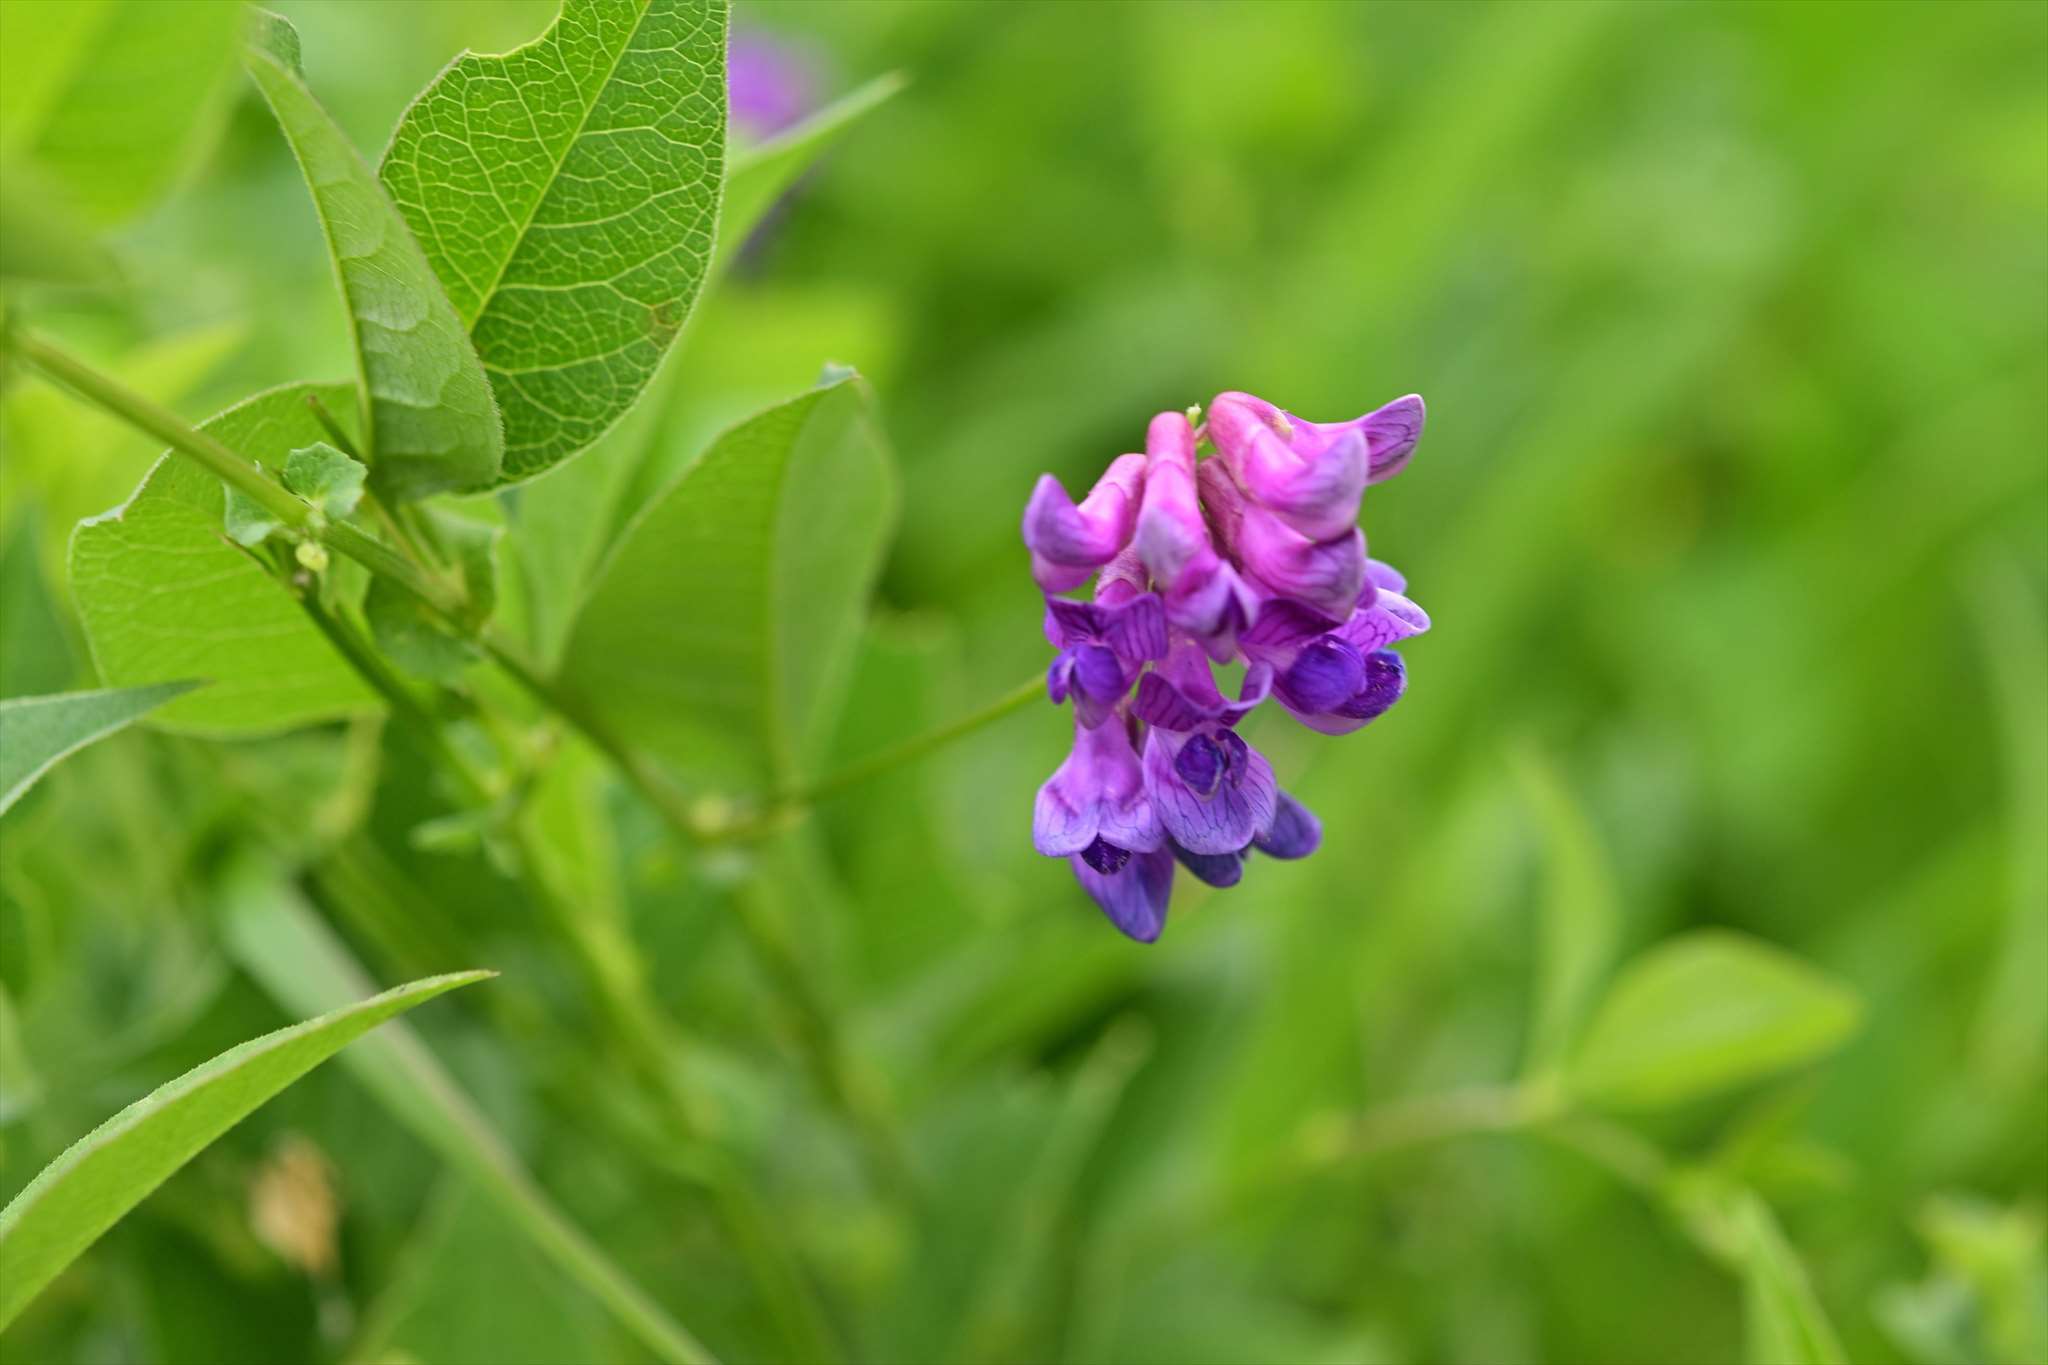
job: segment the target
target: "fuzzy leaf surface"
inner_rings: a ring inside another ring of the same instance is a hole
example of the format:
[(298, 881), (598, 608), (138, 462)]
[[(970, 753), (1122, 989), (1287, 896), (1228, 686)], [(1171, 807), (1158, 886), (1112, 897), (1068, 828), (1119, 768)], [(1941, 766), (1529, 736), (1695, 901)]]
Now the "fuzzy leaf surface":
[(462, 55), (406, 110), (381, 167), (382, 182), (410, 224), (482, 358), (505, 422), (504, 481), (534, 476), (592, 443), (635, 402), (683, 324), (709, 269), (723, 176), (725, 0), (566, 0), (556, 24), (534, 41), (505, 55)]
[(485, 488), (497, 480), (505, 441), (489, 383), (465, 330), (409, 230), (367, 165), (284, 58), (281, 21), (272, 20), (245, 50), (245, 67), (276, 115), (312, 193), (350, 318), (361, 386), (360, 420), (374, 485), (396, 498), (411, 498), (447, 490)]

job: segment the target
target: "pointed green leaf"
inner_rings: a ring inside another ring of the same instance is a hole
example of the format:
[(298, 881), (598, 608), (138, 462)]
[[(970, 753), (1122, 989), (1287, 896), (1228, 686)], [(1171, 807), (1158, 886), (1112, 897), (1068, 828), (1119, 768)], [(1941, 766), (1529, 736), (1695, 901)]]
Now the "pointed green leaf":
[(6, 1325), (55, 1276), (141, 1200), (211, 1142), (315, 1066), (380, 1023), (446, 991), (492, 975), (478, 971), (427, 978), (240, 1045), (167, 1084), (120, 1112), (66, 1151), (0, 1212), (0, 1326)]
[(122, 728), (158, 706), (202, 684), (193, 680), (136, 688), (99, 690), (0, 701), (0, 813), (8, 809), (41, 775), (69, 754)]
[[(71, 539), (71, 586), (100, 677), (111, 685), (130, 686), (196, 677), (212, 678), (214, 686), (166, 705), (153, 723), (218, 735), (266, 733), (371, 708), (377, 699), (264, 567), (225, 538), (223, 488), (211, 475), (182, 458), (167, 455), (158, 461), (129, 500), (117, 509), (80, 523)], [(346, 412), (347, 386), (298, 384), (260, 394), (200, 424), (232, 449), (275, 470), (292, 449), (316, 444), (324, 435), (306, 403), (315, 395), (332, 410)]]
[(362, 496), (368, 472), (365, 466), (329, 444), (322, 442), (290, 451), (283, 469), (283, 481), (290, 490), (314, 505), (331, 520), (345, 518), (354, 511)]
[(781, 195), (855, 123), (899, 92), (907, 82), (901, 74), (891, 73), (871, 81), (772, 138), (732, 155), (721, 208), (718, 267), (722, 269)]
[(398, 499), (488, 486), (497, 478), (504, 450), (503, 433), (490, 387), (465, 330), (404, 222), (361, 157), (293, 70), (279, 59), (275, 41), (245, 47), (244, 65), (269, 103), (306, 176), (322, 224), (350, 318), (361, 382), (363, 445), (376, 485)]
[(130, 218), (157, 200), (185, 170), (199, 146), (222, 121), (226, 80), (232, 70), (241, 6), (231, 0), (69, 0), (65, 3), (8, 3), (5, 7), (5, 41), (0, 43), (0, 155), (30, 164), (61, 196), (66, 206), (101, 224)]
[(530, 478), (591, 444), (634, 403), (681, 327), (709, 269), (723, 170), (725, 0), (565, 0), (558, 22), (536, 40), (506, 55), (461, 55), (406, 111), (382, 165), (382, 180), (415, 232), (485, 363), (505, 419), (504, 479)]
[[(708, 1352), (548, 1199), (513, 1151), (414, 1032), (400, 1024), (344, 1055), (344, 1063), (380, 1103), (454, 1168), (464, 1173), (561, 1273), (599, 1301), (659, 1359), (677, 1365), (711, 1361)], [(226, 929), (229, 949), (243, 967), (288, 1009), (308, 1011), (359, 992), (365, 975), (346, 948), (311, 909), (290, 890), (251, 875), (232, 887)]]
[(767, 410), (725, 433), (643, 511), (597, 578), (565, 650), (564, 679), (639, 744), (705, 781), (752, 784), (791, 778), (810, 765), (832, 719), (894, 516), (894, 478), (857, 381), (843, 380)]
[(1842, 1365), (1846, 1358), (1838, 1337), (1819, 1302), (1802, 1261), (1786, 1239), (1769, 1207), (1753, 1194), (1747, 1194), (1739, 1206), (1744, 1289), (1744, 1315), (1748, 1357), (1752, 1365)]
[(1852, 991), (1801, 960), (1767, 944), (1725, 931), (1698, 931), (1664, 942), (1625, 967), (1597, 1012), (1567, 1070), (1570, 1087), (1588, 1099), (1628, 1106), (1674, 1105), (1808, 1062), (1828, 1053), (1855, 1029), (1861, 1005)]

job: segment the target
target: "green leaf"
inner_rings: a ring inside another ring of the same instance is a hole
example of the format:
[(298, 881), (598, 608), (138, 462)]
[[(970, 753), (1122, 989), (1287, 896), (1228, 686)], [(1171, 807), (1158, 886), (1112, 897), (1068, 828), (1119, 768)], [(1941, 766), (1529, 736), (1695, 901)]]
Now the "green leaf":
[(0, 1214), (0, 1328), (11, 1321), (40, 1290), (118, 1220), (196, 1154), (271, 1097), (376, 1025), (448, 990), (484, 979), (493, 973), (474, 971), (424, 979), (238, 1046), (165, 1085), (126, 1108), (70, 1148), (31, 1182)]
[(1551, 1072), (1562, 1064), (1572, 1036), (1612, 958), (1620, 919), (1618, 898), (1608, 857), (1587, 815), (1546, 758), (1531, 750), (1520, 755), (1515, 769), (1525, 800), (1537, 816), (1542, 834), (1543, 882), (1537, 925), (1537, 974), (1525, 1071), (1530, 1074)]
[(704, 781), (753, 784), (796, 777), (813, 761), (833, 717), (894, 515), (895, 481), (857, 381), (843, 380), (767, 410), (727, 432), (642, 512), (597, 578), (565, 651), (563, 679), (638, 743)]
[(98, 223), (131, 218), (159, 198), (187, 168), (204, 139), (221, 125), (242, 7), (231, 0), (72, 0), (63, 4), (6, 4), (6, 39), (0, 53), (0, 156), (30, 163), (71, 209)]
[[(78, 524), (69, 554), (72, 589), (99, 674), (109, 685), (130, 686), (196, 677), (213, 679), (213, 686), (167, 705), (154, 719), (166, 727), (219, 735), (262, 734), (372, 708), (377, 699), (263, 565), (224, 538), (222, 486), (211, 475), (182, 458), (167, 455), (158, 461), (129, 500), (117, 509)], [(323, 439), (306, 399), (317, 396), (331, 408), (351, 391), (345, 386), (296, 384), (255, 396), (200, 425), (239, 453), (275, 470), (293, 450)]]
[(311, 503), (330, 519), (342, 519), (352, 514), (362, 497), (368, 471), (363, 465), (326, 442), (290, 451), (283, 468), (283, 481), (290, 490)]
[(302, 168), (320, 217), (350, 319), (361, 384), (359, 424), (367, 439), (362, 445), (377, 486), (397, 499), (488, 486), (497, 479), (505, 445), (500, 420), (477, 354), (412, 235), (366, 164), (295, 72), (279, 59), (275, 23), (269, 40), (245, 48), (245, 67), (269, 103)]
[(1861, 1011), (1854, 992), (1802, 961), (1770, 945), (1726, 931), (1688, 933), (1661, 944), (1626, 966), (1597, 1012), (1569, 1066), (1567, 1078), (1574, 1091), (1589, 1099), (1634, 1107), (1674, 1105), (1808, 1062), (1828, 1053), (1854, 1030)]
[(434, 682), (453, 684), (478, 657), (474, 648), (449, 632), (415, 595), (379, 576), (372, 579), (363, 599), (363, 612), (373, 640), (379, 650), (406, 673)]
[[(710, 1361), (710, 1355), (547, 1198), (507, 1144), (413, 1032), (403, 1027), (387, 1031), (344, 1056), (344, 1062), (379, 1102), (453, 1167), (467, 1175), (562, 1274), (596, 1298), (659, 1359), (684, 1365)], [(245, 875), (231, 887), (226, 932), (229, 949), (245, 969), (288, 1009), (311, 1010), (358, 992), (365, 975), (344, 946), (294, 891)]]
[(726, 181), (721, 216), (717, 269), (723, 268), (782, 194), (855, 123), (899, 92), (907, 82), (900, 73), (890, 73), (871, 81), (767, 141), (733, 154)]
[(1742, 1235), (1745, 1334), (1750, 1365), (1842, 1365), (1846, 1358), (1839, 1340), (1815, 1294), (1804, 1265), (1786, 1239), (1769, 1207), (1752, 1193), (1743, 1198), (1738, 1213)]
[(12, 806), (42, 774), (71, 753), (122, 728), (166, 702), (203, 684), (195, 681), (180, 681), (139, 688), (90, 691), (0, 701), (0, 813)]
[(723, 172), (725, 0), (565, 0), (559, 20), (542, 36), (509, 54), (459, 56), (405, 112), (381, 167), (382, 181), (410, 223), (484, 361), (504, 417), (506, 481), (535, 476), (591, 444), (634, 403), (684, 322), (709, 268)]
[[(364, 599), (364, 613), (378, 647), (409, 673), (437, 682), (452, 683), (479, 657), (475, 647), (455, 634), (413, 595), (384, 578), (372, 578)], [(473, 630), (488, 620), (496, 604), (495, 549), (503, 529), (434, 511), (422, 520), (421, 531), (462, 576), (468, 606), (465, 621)]]
[(253, 548), (284, 529), (284, 523), (276, 518), (270, 511), (236, 488), (224, 485), (223, 528), (228, 538), (236, 544), (248, 548)]

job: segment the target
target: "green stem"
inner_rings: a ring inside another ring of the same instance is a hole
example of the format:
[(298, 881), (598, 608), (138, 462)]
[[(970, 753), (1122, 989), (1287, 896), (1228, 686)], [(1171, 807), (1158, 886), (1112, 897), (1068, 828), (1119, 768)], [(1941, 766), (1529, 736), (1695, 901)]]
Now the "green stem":
[(21, 357), (89, 401), (193, 459), (224, 482), (237, 489), (289, 527), (303, 530), (313, 515), (312, 507), (269, 478), (252, 462), (240, 456), (212, 436), (188, 426), (173, 413), (108, 378), (80, 359), (27, 331), (11, 334), (8, 345)]
[[(612, 1036), (678, 1141), (702, 1148), (702, 1177), (758, 1287), (801, 1359), (838, 1359), (822, 1311), (811, 1296), (795, 1257), (735, 1162), (706, 1137), (700, 1109), (677, 1080), (668, 1060), (681, 1049), (637, 974), (615, 968), (617, 959), (592, 938), (587, 921), (552, 886), (526, 829), (514, 818), (504, 829), (529, 891), (539, 902), (546, 918), (566, 946)], [(300, 595), (304, 610), (342, 655), (412, 730), (474, 802), (493, 800), (490, 784), (448, 740), (441, 723), (346, 619), (330, 613), (317, 600), (317, 590)]]
[[(463, 617), (467, 594), (348, 522), (314, 522), (313, 509), (218, 441), (65, 351), (29, 333), (16, 332), (7, 341), (15, 353), (96, 406), (154, 436), (246, 494), (284, 523), (406, 589), (467, 638), (474, 633)], [(547, 708), (559, 714), (601, 751), (682, 840), (693, 844), (729, 831), (700, 817), (645, 756), (625, 744), (580, 698), (560, 687), (511, 642), (488, 630), (474, 635), (479, 645), (504, 671)], [(832, 1077), (827, 1096), (843, 1104), (867, 1092), (851, 1076), (830, 1015), (799, 961), (781, 948), (756, 915), (739, 915), (748, 943), (802, 1020), (814, 1071)], [(870, 773), (932, 748), (1026, 700), (1021, 692), (977, 716), (901, 747), (879, 764), (871, 762), (811, 789), (811, 793), (837, 789)], [(866, 1112), (845, 1111), (865, 1142), (872, 1172), (884, 1187), (900, 1188), (904, 1169), (892, 1138), (883, 1144), (877, 1137), (878, 1109), (870, 1105)]]
[(1044, 676), (1035, 673), (1032, 677), (979, 710), (890, 747), (823, 778), (784, 789), (776, 794), (776, 803), (785, 806), (810, 805), (922, 757), (979, 728), (1046, 696)]

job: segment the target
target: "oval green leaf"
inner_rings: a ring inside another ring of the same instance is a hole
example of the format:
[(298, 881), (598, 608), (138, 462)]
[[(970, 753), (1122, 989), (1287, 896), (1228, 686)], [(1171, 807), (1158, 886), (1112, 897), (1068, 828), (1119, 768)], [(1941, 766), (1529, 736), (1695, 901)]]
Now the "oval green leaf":
[(1662, 943), (1625, 967), (1597, 1012), (1571, 1062), (1567, 1076), (1573, 1091), (1590, 1100), (1628, 1107), (1652, 1107), (1678, 1104), (1809, 1062), (1829, 1052), (1852, 1032), (1860, 1015), (1860, 1002), (1852, 991), (1801, 960), (1767, 944), (1727, 931), (1698, 931)]
[[(136, 686), (203, 676), (215, 685), (166, 705), (152, 723), (219, 736), (268, 733), (368, 709), (377, 699), (264, 567), (225, 537), (222, 486), (211, 474), (178, 456), (165, 455), (123, 506), (78, 524), (70, 545), (70, 581), (99, 677), (113, 686)], [(306, 401), (315, 396), (345, 419), (352, 392), (350, 386), (297, 384), (258, 395), (201, 423), (201, 428), (244, 456), (277, 470), (293, 451), (325, 439)]]
[(530, 478), (593, 443), (635, 402), (683, 324), (709, 269), (723, 172), (725, 0), (566, 0), (555, 24), (534, 41), (506, 55), (461, 55), (406, 111), (382, 164), (381, 178), (421, 244), (488, 370), (505, 425), (504, 481)]
[(266, 20), (244, 55), (245, 66), (277, 117), (311, 190), (346, 304), (360, 376), (360, 425), (373, 485), (394, 498), (413, 498), (440, 491), (485, 488), (497, 480), (505, 441), (490, 385), (465, 330), (407, 226), (369, 168), (289, 63), (288, 29), (273, 17)]
[(165, 1085), (125, 1109), (63, 1153), (0, 1212), (0, 1328), (10, 1322), (43, 1287), (147, 1195), (205, 1147), (271, 1097), (376, 1025), (448, 990), (486, 978), (493, 973), (476, 971), (427, 978), (238, 1046)]
[(894, 477), (857, 380), (842, 379), (763, 412), (725, 433), (641, 512), (596, 580), (564, 651), (563, 681), (628, 737), (700, 782), (753, 785), (794, 779), (814, 761), (832, 720), (894, 517)]

